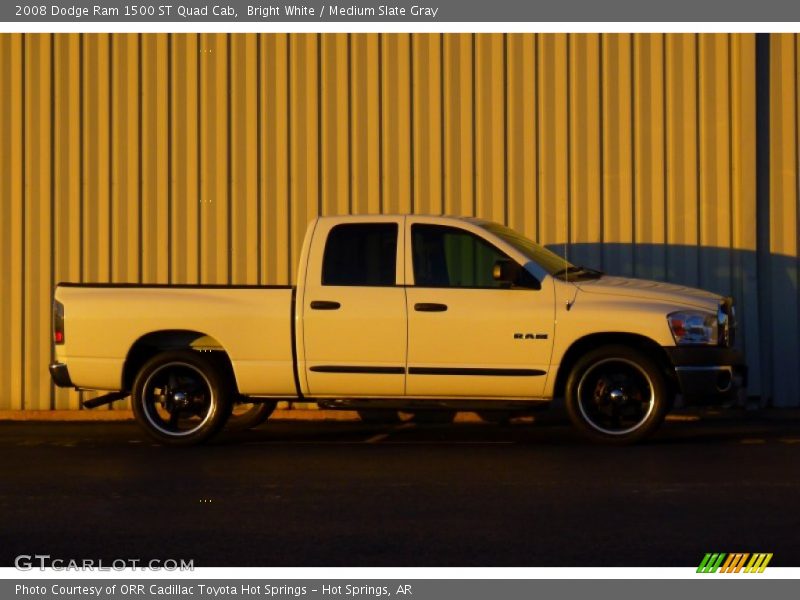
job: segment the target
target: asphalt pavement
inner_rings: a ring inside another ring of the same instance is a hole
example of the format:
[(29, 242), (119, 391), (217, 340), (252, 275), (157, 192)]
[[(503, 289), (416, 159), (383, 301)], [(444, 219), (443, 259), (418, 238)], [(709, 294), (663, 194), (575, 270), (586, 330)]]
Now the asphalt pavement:
[(583, 440), (561, 421), (546, 423), (415, 425), (376, 426), (346, 421), (271, 421), (252, 431), (223, 434), (206, 446), (176, 449), (154, 445), (132, 422), (80, 423), (0, 422), (0, 566), (12, 566), (17, 554), (44, 554), (65, 559), (192, 559), (197, 566), (696, 566), (706, 552), (772, 552), (772, 566), (800, 566), (800, 421), (794, 413), (775, 416), (710, 414), (674, 417), (649, 442), (631, 447), (599, 446)]

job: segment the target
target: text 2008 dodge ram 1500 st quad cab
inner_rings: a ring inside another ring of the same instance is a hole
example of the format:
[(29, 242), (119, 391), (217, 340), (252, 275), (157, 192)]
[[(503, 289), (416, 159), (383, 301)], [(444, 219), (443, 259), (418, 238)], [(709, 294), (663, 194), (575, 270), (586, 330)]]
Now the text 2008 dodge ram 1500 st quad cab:
[(316, 401), (321, 407), (355, 409), (366, 419), (398, 410), (452, 414), (457, 410), (526, 412), (562, 396), (574, 426), (597, 441), (630, 442), (644, 438), (660, 424), (679, 393), (686, 401), (723, 402), (732, 397), (746, 373), (741, 354), (733, 349), (734, 313), (731, 300), (705, 291), (663, 283), (615, 277), (574, 265), (502, 225), (472, 218), (403, 215), (324, 217), (310, 223), (302, 250), (296, 288), (260, 286), (116, 285), (60, 284), (54, 298), (54, 335), (56, 362), (49, 367), (56, 385), (113, 392), (87, 403), (91, 406), (130, 396), (137, 420), (153, 438), (168, 444), (190, 444), (206, 440), (224, 425), (235, 403), (255, 403), (258, 419), (266, 418), (278, 400)]

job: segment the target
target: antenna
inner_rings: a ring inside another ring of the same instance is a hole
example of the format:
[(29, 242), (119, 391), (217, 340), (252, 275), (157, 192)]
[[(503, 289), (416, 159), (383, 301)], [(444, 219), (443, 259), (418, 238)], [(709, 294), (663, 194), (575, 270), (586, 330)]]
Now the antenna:
[(570, 215), (569, 208), (569, 195), (565, 206), (566, 217), (565, 222), (566, 231), (565, 240), (564, 257), (565, 265), (564, 269), (565, 275), (565, 281), (568, 282), (569, 268), (568, 254), (569, 242), (569, 235), (570, 231), (569, 222)]

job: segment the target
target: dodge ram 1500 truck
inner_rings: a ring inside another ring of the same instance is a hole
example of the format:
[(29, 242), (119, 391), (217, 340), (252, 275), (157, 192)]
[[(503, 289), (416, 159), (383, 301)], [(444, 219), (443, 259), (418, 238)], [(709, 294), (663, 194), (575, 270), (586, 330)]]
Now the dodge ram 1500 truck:
[(529, 412), (561, 397), (576, 428), (597, 441), (634, 442), (654, 431), (679, 395), (685, 401), (730, 402), (747, 374), (741, 353), (733, 348), (735, 323), (732, 300), (704, 291), (665, 283), (609, 276), (593, 269), (577, 266), (502, 225), (475, 218), (373, 215), (317, 218), (309, 225), (300, 258), (297, 286), (59, 284), (54, 295), (53, 328), (56, 361), (49, 368), (56, 385), (111, 392), (83, 403), (90, 407), (131, 396), (134, 415), (147, 432), (161, 443), (183, 445), (205, 441), (223, 427), (234, 405), (253, 404), (250, 425), (265, 419), (279, 400), (315, 402), (321, 407), (357, 410), (366, 421), (405, 411), (420, 415), (452, 416), (456, 410), (509, 414)]

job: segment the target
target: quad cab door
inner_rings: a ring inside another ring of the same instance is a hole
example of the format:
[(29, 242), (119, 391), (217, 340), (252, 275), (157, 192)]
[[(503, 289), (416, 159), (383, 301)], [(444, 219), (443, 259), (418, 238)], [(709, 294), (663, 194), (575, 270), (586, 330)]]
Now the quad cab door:
[(419, 217), (407, 217), (406, 233), (407, 257), (406, 263), (408, 327), (407, 396), (458, 396), (468, 398), (534, 398), (542, 396), (549, 367), (554, 331), (554, 291), (549, 277), (540, 282), (512, 261), (520, 274), (512, 284), (495, 279), (495, 266), (513, 260), (494, 244), (490, 235), (481, 236), (479, 227), (466, 225), (464, 229)]
[(327, 218), (318, 221), (309, 253), (303, 297), (297, 300), (302, 303), (302, 360), (300, 372), (305, 374), (309, 395), (317, 397), (359, 397), (402, 396), (405, 391), (405, 364), (407, 345), (407, 325), (403, 267), (404, 251), (404, 217), (375, 216), (368, 219), (347, 219)]

